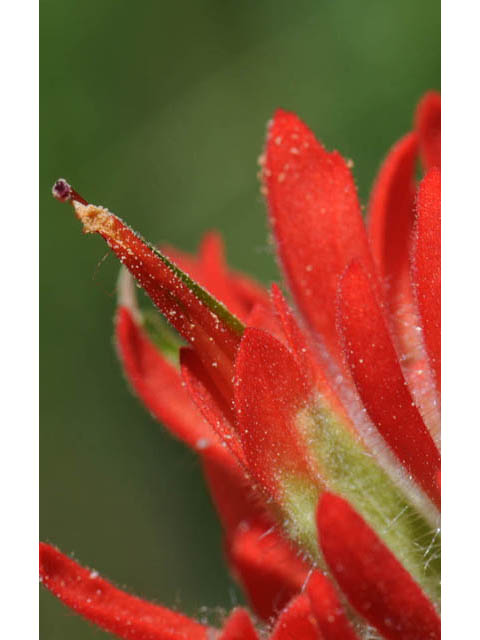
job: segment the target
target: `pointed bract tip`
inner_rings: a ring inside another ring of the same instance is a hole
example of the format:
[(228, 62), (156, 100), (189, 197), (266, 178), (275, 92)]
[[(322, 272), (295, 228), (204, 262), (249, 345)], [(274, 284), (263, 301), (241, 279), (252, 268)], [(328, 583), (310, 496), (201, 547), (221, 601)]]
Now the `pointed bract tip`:
[(298, 120), (299, 116), (294, 112), (283, 108), (278, 107), (274, 112), (273, 117), (273, 121), (277, 121), (281, 119), (287, 119), (285, 120), (293, 119)]
[[(274, 113), (272, 119), (269, 121), (267, 129), (267, 138), (271, 137), (271, 135), (280, 133), (283, 134), (287, 132), (291, 129), (295, 129), (299, 124), (304, 125), (296, 113), (281, 108), (277, 108)], [(277, 140), (275, 144), (279, 145), (281, 141)]]
[(65, 562), (64, 561), (66, 557), (55, 547), (49, 544), (40, 541), (39, 548), (39, 561), (40, 581), (46, 583), (47, 583), (59, 575), (65, 568)]
[(71, 201), (73, 191), (70, 185), (65, 179), (61, 178), (56, 181), (52, 187), (52, 196), (61, 202)]

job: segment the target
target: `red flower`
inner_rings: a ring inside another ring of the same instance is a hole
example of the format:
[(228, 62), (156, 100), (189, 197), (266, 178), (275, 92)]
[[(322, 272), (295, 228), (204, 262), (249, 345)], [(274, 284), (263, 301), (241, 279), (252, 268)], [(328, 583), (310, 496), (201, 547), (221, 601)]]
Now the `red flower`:
[[(224, 530), (229, 566), (246, 591), (257, 620), (268, 624), (258, 632), (245, 609), (234, 609), (221, 632), (121, 591), (50, 546), (41, 544), (41, 575), (43, 583), (68, 606), (118, 637), (137, 640), (210, 639), (256, 639), (268, 632), (272, 640), (292, 638), (334, 640), (380, 637), (396, 640), (439, 639), (439, 548), (440, 467), (439, 438), (440, 334), (440, 100), (433, 92), (418, 105), (415, 129), (394, 146), (376, 179), (365, 228), (350, 168), (338, 152), (328, 153), (296, 115), (278, 110), (268, 130), (265, 154), (261, 158), (264, 188), (282, 265), (300, 316), (293, 311), (277, 286), (269, 292), (225, 266), (220, 238), (208, 234), (197, 258), (169, 249), (157, 251), (106, 209), (89, 204), (63, 181), (55, 183), (54, 196), (71, 201), (86, 232), (99, 232), (126, 268), (120, 277), (116, 335), (119, 355), (133, 390), (153, 414), (199, 454)], [(184, 341), (171, 334), (158, 317), (137, 307), (132, 274)], [(418, 188), (414, 180), (419, 156), (426, 172)]]

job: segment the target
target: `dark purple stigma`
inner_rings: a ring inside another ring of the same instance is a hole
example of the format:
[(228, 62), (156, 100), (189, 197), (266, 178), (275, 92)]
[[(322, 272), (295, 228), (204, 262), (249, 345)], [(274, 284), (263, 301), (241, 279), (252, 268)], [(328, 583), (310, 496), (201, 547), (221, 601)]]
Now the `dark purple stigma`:
[(55, 198), (60, 201), (63, 202), (70, 200), (72, 197), (72, 189), (70, 185), (67, 181), (63, 179), (58, 179), (55, 183), (52, 188), (52, 193)]

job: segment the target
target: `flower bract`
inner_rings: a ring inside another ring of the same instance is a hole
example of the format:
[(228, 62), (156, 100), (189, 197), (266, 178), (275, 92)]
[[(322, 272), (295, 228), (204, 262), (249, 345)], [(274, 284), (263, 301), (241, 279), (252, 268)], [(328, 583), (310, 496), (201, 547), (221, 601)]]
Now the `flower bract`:
[[(58, 200), (71, 202), (85, 232), (100, 234), (122, 264), (114, 335), (119, 357), (131, 388), (148, 410), (176, 436), (197, 452), (223, 528), (227, 564), (247, 595), (249, 607), (233, 609), (220, 630), (129, 594), (49, 545), (41, 543), (40, 568), (42, 583), (71, 609), (118, 637), (130, 640), (253, 640), (257, 639), (344, 640), (383, 638), (390, 640), (440, 639), (439, 597), (440, 561), (440, 97), (434, 92), (426, 94), (417, 108), (412, 131), (392, 147), (379, 172), (364, 221), (349, 163), (336, 151), (330, 153), (295, 114), (278, 110), (269, 124), (264, 152), (260, 159), (262, 183), (287, 291), (274, 284), (270, 290), (226, 266), (220, 236), (207, 234), (196, 257), (148, 243), (108, 209), (89, 203), (61, 179), (52, 188)], [(149, 296), (156, 310), (141, 308), (135, 292), (135, 280)]]

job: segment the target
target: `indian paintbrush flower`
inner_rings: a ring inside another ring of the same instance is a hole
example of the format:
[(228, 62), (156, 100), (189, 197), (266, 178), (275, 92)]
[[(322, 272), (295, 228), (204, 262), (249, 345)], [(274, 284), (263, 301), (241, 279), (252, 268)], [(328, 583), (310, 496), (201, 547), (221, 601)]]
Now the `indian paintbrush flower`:
[[(122, 263), (116, 324), (116, 347), (131, 387), (148, 409), (178, 437), (198, 453), (223, 527), (228, 564), (247, 594), (256, 622), (244, 608), (234, 609), (221, 631), (125, 593), (48, 545), (41, 544), (41, 577), (44, 584), (68, 606), (118, 637), (137, 640), (290, 638), (336, 640), (379, 637), (394, 640), (439, 639), (440, 477), (439, 426), (440, 353), (440, 100), (438, 94), (426, 94), (417, 110), (414, 129), (397, 143), (386, 158), (373, 190), (364, 224), (350, 167), (338, 152), (329, 153), (296, 115), (278, 110), (268, 128), (265, 151), (260, 160), (264, 192), (283, 270), (296, 307), (294, 311), (277, 285), (268, 290), (226, 267), (220, 238), (215, 233), (205, 236), (198, 257), (152, 247), (108, 209), (88, 203), (62, 179), (52, 190), (60, 201), (70, 201), (86, 232), (99, 233)], [(135, 278), (177, 333), (170, 331), (157, 312), (142, 310), (135, 297)], [(424, 177), (416, 184), (417, 159), (421, 159)]]

